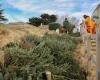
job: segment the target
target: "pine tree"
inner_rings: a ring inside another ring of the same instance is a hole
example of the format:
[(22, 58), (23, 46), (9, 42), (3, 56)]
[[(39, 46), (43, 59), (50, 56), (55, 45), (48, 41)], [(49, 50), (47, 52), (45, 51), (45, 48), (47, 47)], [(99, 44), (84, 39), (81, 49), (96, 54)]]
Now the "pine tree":
[(0, 7), (0, 23), (2, 23), (2, 21), (6, 21), (7, 19), (6, 20), (5, 16), (3, 16), (3, 11), (5, 11), (1, 8), (1, 4)]

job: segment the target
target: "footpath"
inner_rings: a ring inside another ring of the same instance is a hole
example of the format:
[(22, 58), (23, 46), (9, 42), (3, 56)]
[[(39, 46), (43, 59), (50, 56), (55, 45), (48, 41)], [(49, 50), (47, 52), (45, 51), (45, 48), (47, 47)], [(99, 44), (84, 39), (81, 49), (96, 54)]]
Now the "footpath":
[(75, 59), (77, 59), (79, 61), (81, 69), (82, 69), (82, 71), (86, 76), (86, 80), (96, 80), (96, 49), (95, 51), (96, 42), (93, 40), (91, 40), (90, 43), (92, 47), (90, 48), (91, 50), (91, 54), (87, 53), (86, 53), (85, 49), (85, 45), (83, 44), (82, 43), (78, 45), (74, 53)]

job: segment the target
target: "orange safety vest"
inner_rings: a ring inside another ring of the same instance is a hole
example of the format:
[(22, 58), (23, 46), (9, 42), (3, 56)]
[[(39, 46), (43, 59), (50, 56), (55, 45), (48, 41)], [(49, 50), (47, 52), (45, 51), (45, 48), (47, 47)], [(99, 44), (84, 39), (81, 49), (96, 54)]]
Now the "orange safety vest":
[(87, 17), (85, 20), (86, 28), (87, 26), (87, 31), (90, 33), (95, 33), (95, 27), (96, 23), (89, 18), (91, 17)]

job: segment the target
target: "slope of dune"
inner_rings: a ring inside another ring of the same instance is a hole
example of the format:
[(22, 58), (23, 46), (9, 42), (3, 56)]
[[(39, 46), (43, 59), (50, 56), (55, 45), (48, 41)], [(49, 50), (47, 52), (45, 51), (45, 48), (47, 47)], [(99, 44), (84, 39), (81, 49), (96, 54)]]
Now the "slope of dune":
[(4, 46), (5, 45), (10, 42), (19, 42), (21, 37), (25, 36), (26, 35), (31, 34), (39, 36), (43, 36), (45, 33), (49, 31), (48, 28), (49, 27), (42, 27), (44, 26), (40, 27), (36, 27), (28, 24), (8, 24), (4, 26), (5, 27), (0, 26), (0, 47)]

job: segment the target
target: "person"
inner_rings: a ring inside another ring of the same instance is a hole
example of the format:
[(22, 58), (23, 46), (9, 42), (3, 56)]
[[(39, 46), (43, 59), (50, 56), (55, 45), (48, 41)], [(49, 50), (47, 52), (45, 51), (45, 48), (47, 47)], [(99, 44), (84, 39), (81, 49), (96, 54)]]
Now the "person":
[(91, 20), (91, 18), (89, 16), (85, 15), (83, 15), (83, 16), (85, 20), (84, 21), (86, 25), (87, 31), (87, 32), (91, 34), (95, 34), (95, 25), (96, 25), (95, 21)]
[(80, 32), (82, 39), (84, 45), (86, 41), (86, 36), (87, 32), (86, 28), (84, 24), (84, 22), (83, 20), (80, 24)]
[(80, 24), (80, 33), (81, 35), (84, 34), (85, 30), (84, 22), (82, 21)]
[(90, 41), (91, 39), (95, 39), (95, 36), (92, 35), (95, 34), (95, 25), (96, 25), (95, 21), (91, 20), (91, 18), (87, 15), (83, 15), (84, 19), (84, 25), (86, 28), (87, 33), (86, 33), (85, 37), (86, 35), (86, 42), (85, 40), (86, 44), (85, 42), (86, 47), (87, 51), (86, 49), (87, 53), (89, 53), (91, 49)]

